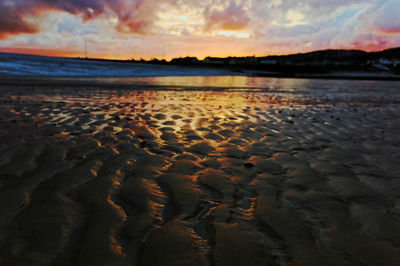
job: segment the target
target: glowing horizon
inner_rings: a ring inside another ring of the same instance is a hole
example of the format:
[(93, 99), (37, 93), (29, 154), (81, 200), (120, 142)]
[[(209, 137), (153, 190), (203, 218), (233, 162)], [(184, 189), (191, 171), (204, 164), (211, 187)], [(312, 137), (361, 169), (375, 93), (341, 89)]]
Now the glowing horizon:
[(118, 0), (114, 1), (98, 0), (66, 0), (57, 2), (46, 0), (0, 0), (0, 52), (10, 52), (54, 56), (85, 57), (84, 43), (86, 38), (88, 49), (88, 57), (110, 59), (145, 59), (156, 58), (169, 60), (176, 57), (195, 56), (200, 59), (209, 56), (225, 57), (230, 56), (260, 56), (289, 54), (327, 49), (358, 49), (368, 51), (376, 51), (400, 46), (400, 20), (396, 19), (400, 11), (400, 3), (396, 0), (337, 0), (324, 3), (314, 0), (273, 0), (269, 1), (255, 0), (204, 1), (184, 0)]

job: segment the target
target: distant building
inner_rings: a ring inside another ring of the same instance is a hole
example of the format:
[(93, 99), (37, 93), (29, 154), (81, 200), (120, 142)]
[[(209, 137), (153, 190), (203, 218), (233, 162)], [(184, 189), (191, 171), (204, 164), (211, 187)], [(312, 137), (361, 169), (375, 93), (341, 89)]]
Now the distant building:
[(245, 57), (245, 60), (247, 64), (257, 64), (259, 63), (259, 59), (254, 56), (250, 56), (252, 57)]
[(199, 60), (195, 57), (185, 57), (183, 58), (175, 58), (171, 60), (171, 63), (176, 64), (192, 64), (199, 63)]
[(211, 57), (206, 57), (203, 61), (203, 63), (210, 64), (221, 64), (219, 65), (225, 64), (225, 60), (227, 60), (223, 58)]
[(251, 57), (233, 57), (229, 58), (229, 64), (237, 64), (250, 65), (259, 64), (259, 59), (254, 56), (249, 56)]
[(235, 64), (244, 64), (244, 62), (243, 58), (232, 57), (228, 57), (227, 60), (228, 64), (234, 65)]
[(246, 64), (248, 63), (245, 57), (228, 57), (227, 60), (228, 63), (232, 65), (239, 64)]
[(392, 65), (393, 63), (393, 61), (385, 58), (380, 58), (379, 61), (380, 64), (385, 65)]
[(372, 66), (373, 68), (382, 70), (387, 71), (391, 69), (396, 68), (400, 66), (400, 61), (395, 59), (380, 58), (377, 60), (368, 60), (367, 63), (368, 66)]
[(260, 59), (259, 63), (265, 65), (276, 65), (278, 62), (278, 60), (274, 59)]

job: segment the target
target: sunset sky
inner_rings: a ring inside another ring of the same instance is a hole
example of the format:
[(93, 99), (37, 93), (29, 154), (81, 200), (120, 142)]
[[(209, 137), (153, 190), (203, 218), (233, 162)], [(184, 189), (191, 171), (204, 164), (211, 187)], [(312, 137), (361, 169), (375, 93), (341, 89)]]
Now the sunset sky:
[(370, 51), (400, 46), (400, 0), (230, 0), (62, 0), (0, 0), (0, 51), (59, 56), (84, 56), (84, 44), (86, 38), (89, 57), (126, 59), (135, 58), (167, 58), (187, 56), (196, 56), (201, 59), (207, 56), (231, 56), (285, 54), (332, 48), (359, 49)]

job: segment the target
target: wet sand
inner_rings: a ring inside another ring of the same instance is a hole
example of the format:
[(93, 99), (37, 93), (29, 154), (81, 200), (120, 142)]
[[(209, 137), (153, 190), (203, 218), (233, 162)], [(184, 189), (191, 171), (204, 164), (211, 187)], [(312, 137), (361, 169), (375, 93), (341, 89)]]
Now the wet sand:
[(354, 94), (335, 91), (325, 95), (305, 89), (297, 91), (252, 89), (218, 90), (141, 89), (139, 85), (136, 90), (79, 87), (51, 88), (15, 86), (3, 86), (0, 90), (0, 265), (285, 265), (398, 265), (400, 258), (400, 111), (399, 93), (381, 97), (382, 91), (358, 91)]

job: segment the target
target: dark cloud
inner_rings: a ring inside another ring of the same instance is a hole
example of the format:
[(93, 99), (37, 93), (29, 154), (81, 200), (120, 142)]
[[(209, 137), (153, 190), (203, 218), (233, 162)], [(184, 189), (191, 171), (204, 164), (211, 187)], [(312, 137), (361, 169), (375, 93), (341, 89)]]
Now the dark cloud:
[(35, 25), (25, 22), (20, 16), (16, 15), (10, 17), (10, 12), (9, 14), (8, 10), (2, 9), (4, 10), (0, 10), (0, 40), (6, 38), (10, 35), (21, 33), (35, 33), (39, 31), (38, 27)]
[(49, 11), (62, 11), (76, 15), (82, 15), (83, 20), (86, 21), (97, 17), (102, 14), (106, 13), (115, 14), (118, 18), (117, 30), (123, 32), (144, 34), (148, 33), (156, 17), (155, 13), (160, 4), (173, 3), (176, 1), (174, 0), (159, 1), (155, 0), (0, 0), (0, 38), (4, 38), (9, 35), (21, 33), (34, 33), (39, 31), (39, 26), (25, 21), (27, 16), (37, 15)]
[(5, 0), (0, 0), (0, 40), (6, 38), (10, 35), (21, 33), (35, 33), (39, 30), (37, 26), (25, 21), (23, 18), (24, 12), (25, 14), (26, 9), (21, 3)]
[[(84, 17), (84, 19), (89, 19), (94, 17), (104, 12), (108, 2), (113, 3), (113, 1), (97, 0), (32, 0), (37, 3), (36, 7), (40, 9), (40, 8), (47, 9), (45, 8), (64, 11), (73, 14), (82, 14)], [(114, 1), (115, 3), (119, 1)]]

